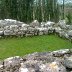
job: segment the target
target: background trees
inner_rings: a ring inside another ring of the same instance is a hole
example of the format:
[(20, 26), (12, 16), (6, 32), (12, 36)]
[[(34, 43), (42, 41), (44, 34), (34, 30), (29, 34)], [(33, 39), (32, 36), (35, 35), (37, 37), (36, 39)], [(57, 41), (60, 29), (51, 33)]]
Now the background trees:
[(26, 22), (30, 22), (35, 19), (36, 19), (41, 22), (41, 21), (45, 21), (49, 20), (57, 22), (59, 18), (59, 6), (57, 2), (57, 0), (0, 0), (0, 19), (8, 18), (15, 19)]

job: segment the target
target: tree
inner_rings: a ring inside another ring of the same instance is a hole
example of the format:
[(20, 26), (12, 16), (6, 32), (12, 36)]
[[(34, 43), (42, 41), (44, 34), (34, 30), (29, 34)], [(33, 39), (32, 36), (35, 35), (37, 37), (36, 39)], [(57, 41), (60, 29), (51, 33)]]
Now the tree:
[(0, 0), (1, 1), (0, 8), (0, 16), (2, 19), (5, 18), (10, 18), (15, 19), (26, 22), (30, 22), (35, 19), (36, 19), (41, 22), (42, 21), (49, 21), (47, 20), (56, 21), (57, 20), (58, 22), (59, 16), (59, 7), (57, 1), (58, 0)]
[(5, 13), (4, 6), (4, 0), (0, 0), (0, 19), (4, 19), (6, 15)]
[(71, 24), (72, 22), (72, 17), (71, 12), (68, 12), (68, 14), (66, 16), (68, 20), (68, 22), (66, 23)]
[(64, 1), (66, 0), (63, 0), (63, 20), (64, 18)]

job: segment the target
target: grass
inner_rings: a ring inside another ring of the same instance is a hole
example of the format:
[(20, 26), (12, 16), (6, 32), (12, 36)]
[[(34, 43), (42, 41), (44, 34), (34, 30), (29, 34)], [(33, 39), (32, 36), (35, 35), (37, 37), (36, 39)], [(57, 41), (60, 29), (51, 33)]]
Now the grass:
[(59, 37), (52, 35), (45, 35), (43, 36), (38, 36), (30, 37), (18, 38), (14, 38), (0, 39), (0, 60), (4, 59), (8, 57), (15, 56), (25, 56), (23, 55), (31, 53), (36, 52), (44, 52), (56, 50), (61, 49), (72, 48), (72, 43), (67, 40), (59, 38)]

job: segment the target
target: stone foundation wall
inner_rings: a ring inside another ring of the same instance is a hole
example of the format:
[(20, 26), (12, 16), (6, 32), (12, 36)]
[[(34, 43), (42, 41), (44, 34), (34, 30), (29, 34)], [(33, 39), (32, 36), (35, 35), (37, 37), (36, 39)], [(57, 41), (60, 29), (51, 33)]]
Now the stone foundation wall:
[(28, 24), (23, 23), (25, 22), (16, 21), (18, 20), (7, 19), (3, 19), (5, 20), (0, 20), (0, 38), (13, 37), (13, 36), (16, 37), (22, 37), (27, 36), (25, 37), (30, 36), (41, 35), (45, 35), (54, 34), (60, 36), (58, 37), (69, 39), (71, 42), (72, 40), (72, 25), (66, 25), (65, 20), (61, 20), (57, 23), (49, 21), (45, 22), (41, 22), (40, 24), (37, 20), (34, 20), (32, 23)]

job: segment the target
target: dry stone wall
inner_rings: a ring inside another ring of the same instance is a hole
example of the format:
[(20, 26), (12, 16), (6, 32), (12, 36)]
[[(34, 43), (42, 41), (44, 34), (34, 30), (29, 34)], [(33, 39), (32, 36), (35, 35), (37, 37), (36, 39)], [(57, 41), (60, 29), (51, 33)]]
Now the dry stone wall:
[(25, 22), (16, 21), (18, 20), (7, 19), (3, 19), (5, 20), (0, 20), (0, 36), (1, 38), (6, 37), (11, 37), (15, 36), (18, 37), (22, 37), (27, 36), (25, 37), (29, 36), (40, 35), (45, 35), (54, 34), (60, 36), (58, 37), (69, 39), (71, 42), (72, 40), (72, 26), (71, 25), (67, 25), (65, 21), (66, 20), (61, 20), (57, 23), (51, 22), (52, 21), (42, 22), (40, 23), (36, 20), (35, 19), (32, 23), (28, 24), (23, 23)]

